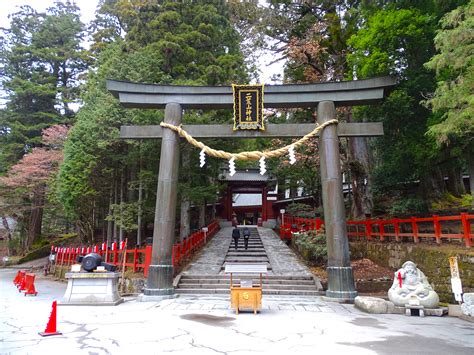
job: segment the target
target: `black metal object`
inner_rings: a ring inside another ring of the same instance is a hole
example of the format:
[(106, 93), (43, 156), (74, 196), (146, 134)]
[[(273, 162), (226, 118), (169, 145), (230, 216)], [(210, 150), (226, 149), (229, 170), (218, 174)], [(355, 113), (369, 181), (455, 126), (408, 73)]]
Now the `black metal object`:
[(116, 271), (117, 267), (116, 266), (102, 261), (102, 257), (99, 254), (95, 253), (91, 253), (84, 256), (78, 256), (77, 258), (77, 262), (81, 263), (84, 270), (88, 272), (92, 272), (97, 269), (98, 266), (102, 266), (108, 271), (112, 272)]

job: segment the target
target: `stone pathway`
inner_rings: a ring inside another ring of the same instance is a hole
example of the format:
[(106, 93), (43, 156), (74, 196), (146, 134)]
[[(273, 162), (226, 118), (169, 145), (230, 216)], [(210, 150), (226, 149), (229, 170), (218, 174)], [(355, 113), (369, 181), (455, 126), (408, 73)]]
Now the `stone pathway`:
[(17, 270), (0, 269), (0, 354), (53, 354), (65, 352), (72, 354), (129, 354), (133, 353), (156, 354), (170, 353), (187, 355), (214, 354), (285, 354), (312, 355), (319, 352), (327, 353), (359, 355), (394, 354), (474, 354), (474, 328), (471, 323), (452, 317), (408, 317), (400, 315), (378, 315), (366, 314), (349, 305), (326, 302), (319, 297), (264, 297), (262, 311), (256, 315), (251, 312), (242, 312), (237, 315), (231, 310), (228, 296), (188, 295), (156, 302), (139, 302), (128, 296), (125, 302), (116, 307), (80, 306), (58, 306), (57, 328), (63, 335), (42, 338), (37, 333), (44, 330), (50, 314), (52, 301), (61, 299), (66, 287), (65, 283), (39, 279), (37, 285), (38, 297), (26, 297), (19, 293), (12, 282)]
[[(195, 258), (193, 262), (179, 275), (176, 290), (177, 294), (202, 294), (206, 295), (223, 294), (230, 294), (230, 277), (224, 273), (226, 263), (266, 264), (268, 272), (263, 278), (263, 295), (296, 296), (317, 296), (322, 294), (322, 286), (318, 278), (312, 275), (305, 265), (300, 261), (294, 253), (271, 229), (250, 227), (251, 234), (248, 250), (244, 249), (243, 236), (239, 241), (237, 250), (235, 249), (232, 237), (232, 228), (227, 227), (220, 230)], [(259, 283), (259, 275), (255, 273), (252, 277), (253, 283)], [(234, 283), (238, 283), (243, 276), (234, 274)], [(244, 278), (248, 279), (248, 275)]]
[[(308, 268), (301, 262), (295, 254), (278, 236), (272, 229), (259, 227), (257, 229), (267, 257), (269, 261), (271, 269), (267, 275), (292, 276), (310, 276), (312, 275)], [(224, 265), (228, 252), (233, 252), (233, 241), (231, 236), (232, 232), (232, 228), (226, 227), (221, 229), (203, 249), (183, 272), (185, 275), (223, 274), (222, 266)], [(239, 242), (239, 248), (243, 249), (243, 237)]]

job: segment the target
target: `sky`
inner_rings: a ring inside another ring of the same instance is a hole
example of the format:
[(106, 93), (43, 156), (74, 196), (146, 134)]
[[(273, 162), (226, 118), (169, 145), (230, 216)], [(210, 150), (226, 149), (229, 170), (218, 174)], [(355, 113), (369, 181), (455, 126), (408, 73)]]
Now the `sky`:
[[(52, 6), (56, 0), (0, 0), (0, 27), (9, 27), (8, 14), (12, 13), (18, 10), (19, 6), (25, 5), (29, 5), (37, 11), (43, 11)], [(260, 56), (258, 66), (261, 72), (261, 83), (271, 84), (271, 77), (276, 74), (282, 74), (283, 70), (283, 62), (281, 61), (270, 66), (267, 65), (275, 58), (271, 54), (264, 55)], [(87, 24), (93, 19), (98, 0), (75, 0), (76, 5), (81, 9), (81, 21)]]

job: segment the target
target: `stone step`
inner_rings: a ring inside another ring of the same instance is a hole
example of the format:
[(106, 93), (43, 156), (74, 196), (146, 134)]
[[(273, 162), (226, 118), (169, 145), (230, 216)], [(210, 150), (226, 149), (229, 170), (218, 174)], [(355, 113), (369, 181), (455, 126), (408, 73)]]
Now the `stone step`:
[(264, 253), (260, 252), (255, 252), (242, 251), (242, 252), (233, 253), (229, 253), (228, 252), (227, 257), (266, 257), (268, 256)]
[(244, 252), (263, 253), (267, 254), (266, 253), (265, 249), (262, 247), (263, 248), (255, 247), (248, 247), (246, 250), (243, 246), (239, 245), (237, 250), (233, 247), (228, 249), (227, 253)]
[[(267, 271), (271, 271), (272, 270), (272, 266), (268, 263), (266, 263), (267, 266)], [(225, 269), (225, 263), (222, 267), (221, 265), (221, 271), (224, 271)], [(265, 264), (265, 263), (261, 263), (262, 262), (258, 263), (254, 263), (257, 264)], [(234, 263), (236, 262), (231, 262)], [(249, 262), (244, 262), (247, 263)]]
[[(278, 290), (269, 289), (265, 290), (262, 290), (263, 295), (281, 295), (302, 296), (323, 296), (325, 292), (318, 291), (296, 290)], [(215, 288), (207, 289), (182, 289), (178, 288), (174, 291), (178, 294), (201, 294), (205, 295), (212, 294), (226, 294), (230, 295), (230, 289), (226, 288), (222, 288), (214, 289)]]
[[(314, 280), (300, 280), (282, 279), (268, 280), (262, 277), (263, 285), (315, 285)], [(216, 284), (225, 285), (230, 285), (230, 278), (226, 279), (181, 279), (180, 285), (183, 284), (211, 284), (218, 285)], [(257, 278), (253, 278), (252, 281), (255, 285), (261, 281)], [(240, 278), (233, 278), (233, 283), (240, 283)], [(242, 278), (244, 280), (248, 280), (248, 278)]]
[[(274, 280), (313, 280), (312, 275), (263, 275), (263, 279)], [(206, 275), (208, 274), (195, 275), (187, 274), (183, 273), (181, 276), (181, 280), (190, 279), (215, 279), (226, 280), (230, 279), (230, 275)], [(233, 274), (234, 278), (239, 279), (242, 277), (248, 278), (249, 275)], [(258, 279), (260, 275), (257, 274), (253, 275), (253, 279)]]
[[(283, 285), (273, 284), (269, 285), (264, 283), (263, 286), (263, 290), (269, 289), (272, 290), (298, 290), (317, 291), (316, 285)], [(194, 284), (180, 283), (178, 287), (180, 289), (209, 289), (216, 288), (216, 284)], [(230, 288), (230, 284), (219, 284), (219, 288)], [(238, 285), (238, 282), (233, 284)]]
[[(257, 242), (251, 243), (249, 242), (248, 246), (251, 247), (256, 248), (254, 247), (259, 247), (264, 248), (263, 243), (259, 243)], [(239, 240), (238, 245), (241, 246), (239, 245), (244, 245), (244, 242)], [(234, 247), (234, 243), (233, 240), (230, 244), (230, 246)]]
[(235, 256), (226, 256), (225, 261), (228, 262), (233, 262), (234, 259), (236, 263), (237, 262), (245, 262), (245, 260), (248, 260), (250, 262), (268, 262), (269, 260), (267, 256), (249, 256), (241, 255), (237, 255)]

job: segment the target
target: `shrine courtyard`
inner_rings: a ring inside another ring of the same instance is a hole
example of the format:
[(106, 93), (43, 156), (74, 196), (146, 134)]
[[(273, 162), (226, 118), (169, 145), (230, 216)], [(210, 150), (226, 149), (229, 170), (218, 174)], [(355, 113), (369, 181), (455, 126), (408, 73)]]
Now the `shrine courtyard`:
[[(296, 296), (263, 294), (262, 309), (256, 316), (251, 312), (242, 312), (237, 315), (230, 307), (230, 295), (178, 293), (176, 297), (155, 302), (139, 302), (137, 297), (125, 297), (125, 302), (117, 306), (58, 306), (57, 329), (63, 334), (43, 338), (37, 334), (44, 330), (50, 314), (52, 301), (61, 300), (66, 288), (66, 283), (48, 280), (37, 275), (36, 288), (39, 292), (36, 297), (20, 295), (12, 282), (16, 269), (0, 269), (0, 292), (3, 301), (0, 307), (0, 354), (53, 354), (66, 352), (70, 354), (128, 354), (135, 353), (158, 354), (168, 353), (187, 354), (247, 354), (251, 353), (286, 354), (312, 354), (329, 351), (336, 354), (472, 354), (474, 350), (474, 324), (454, 317), (413, 317), (392, 314), (376, 315), (364, 313), (352, 305), (326, 301), (319, 295), (304, 294)], [(275, 237), (272, 245), (271, 229), (258, 228), (273, 274), (305, 273), (304, 267), (294, 255), (284, 249), (286, 245)], [(229, 228), (224, 228), (209, 243), (187, 269), (188, 274), (205, 272), (211, 273), (214, 266), (224, 262), (223, 249), (231, 251)], [(218, 267), (214, 272), (221, 273)]]

